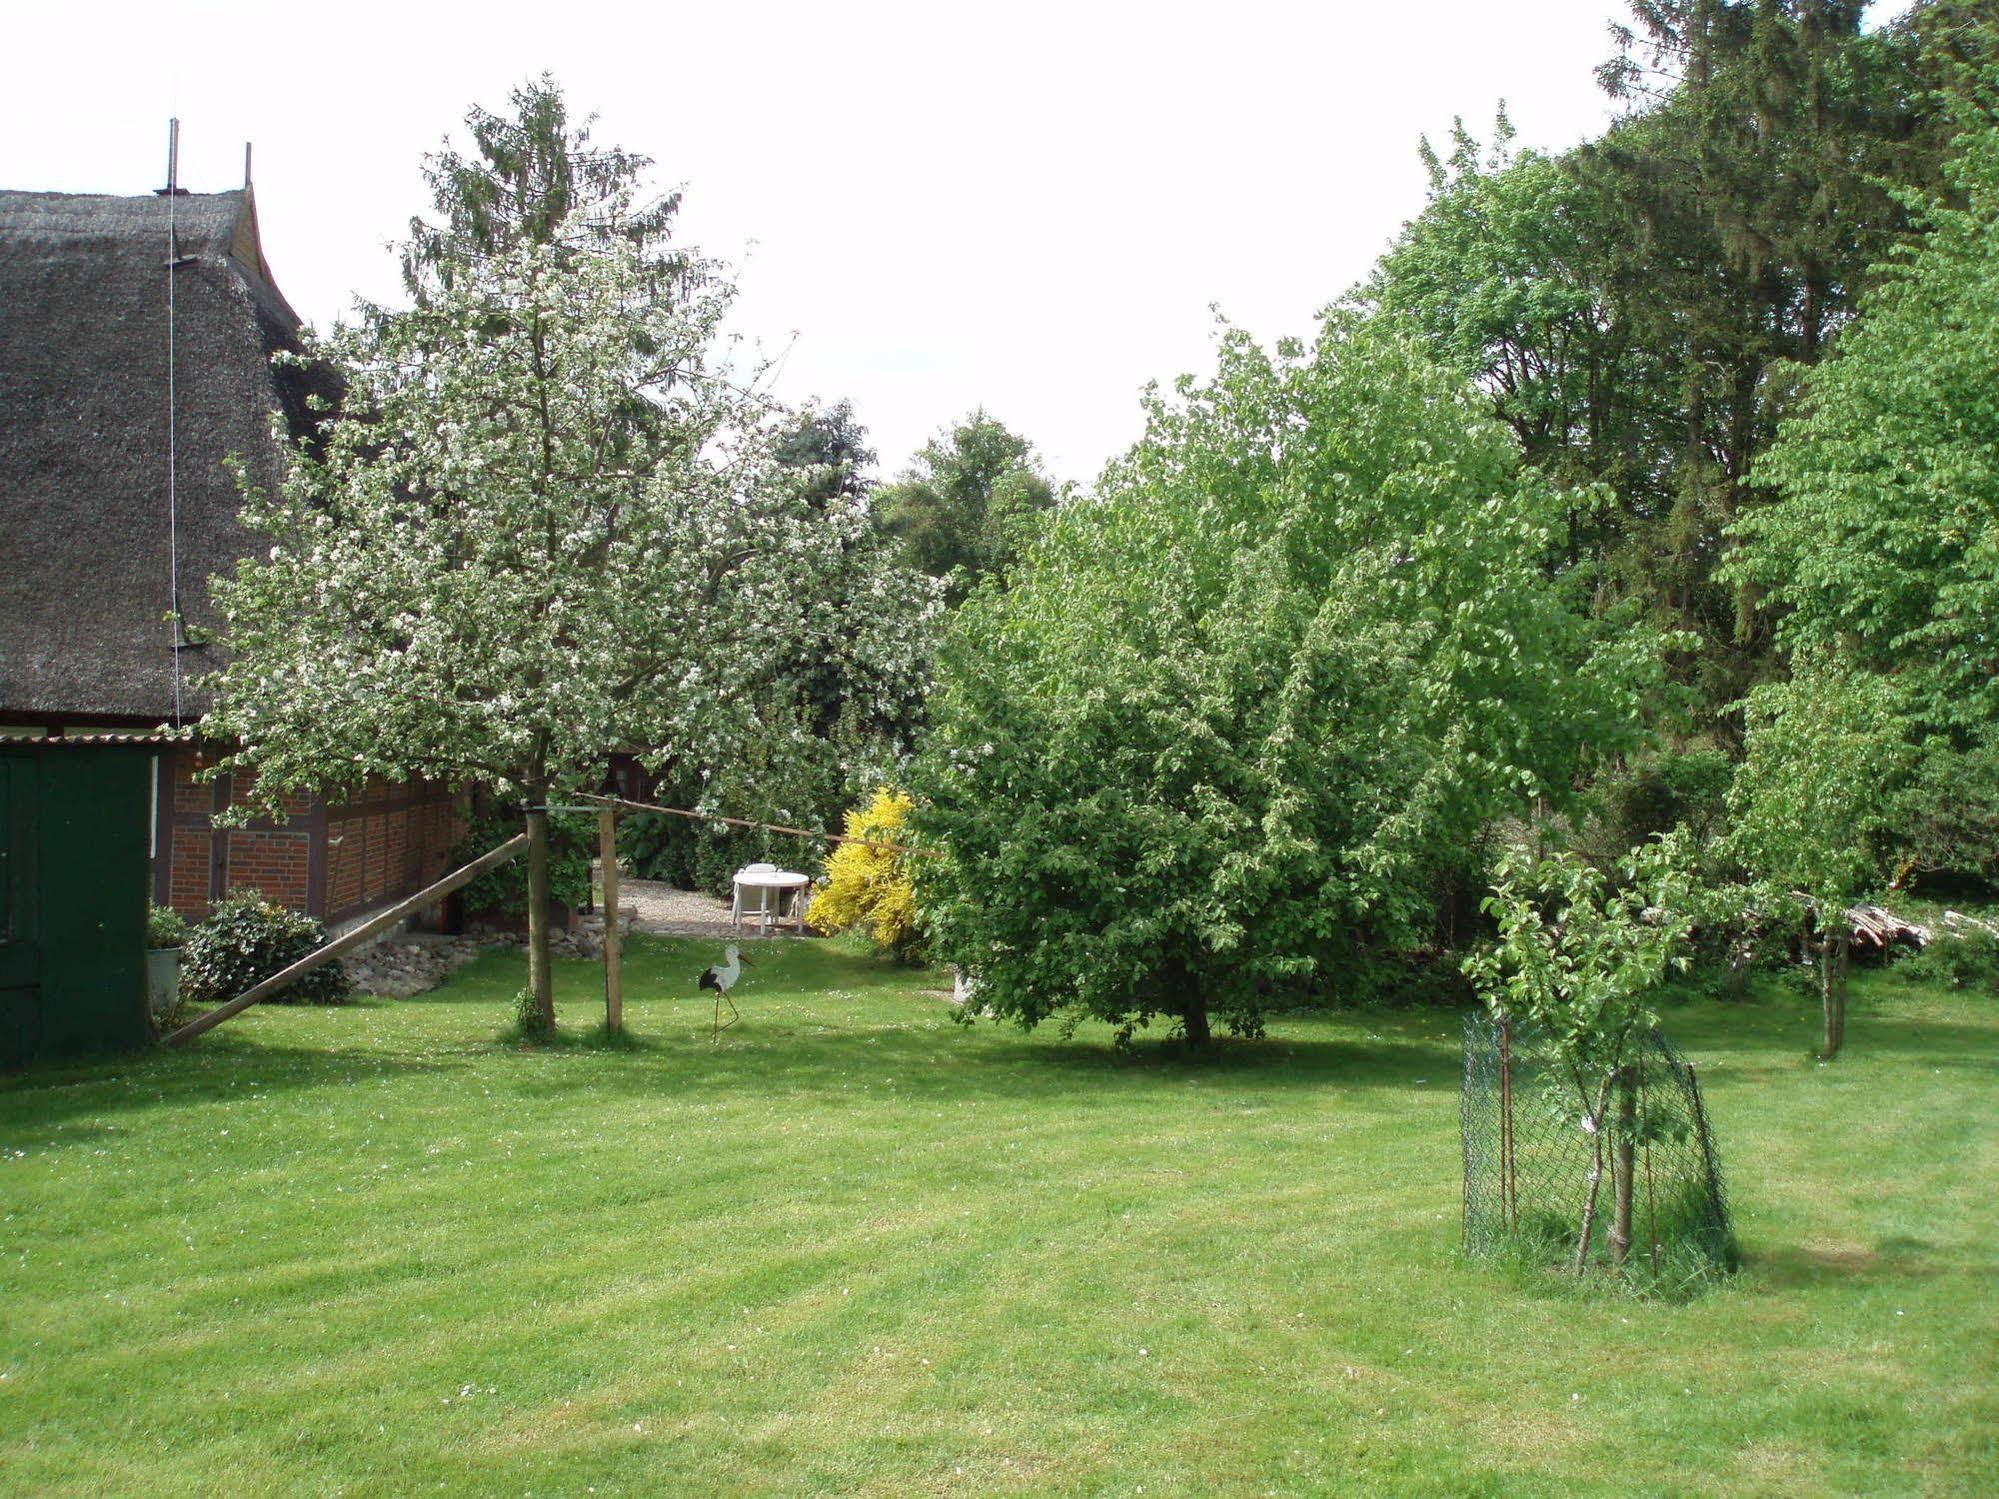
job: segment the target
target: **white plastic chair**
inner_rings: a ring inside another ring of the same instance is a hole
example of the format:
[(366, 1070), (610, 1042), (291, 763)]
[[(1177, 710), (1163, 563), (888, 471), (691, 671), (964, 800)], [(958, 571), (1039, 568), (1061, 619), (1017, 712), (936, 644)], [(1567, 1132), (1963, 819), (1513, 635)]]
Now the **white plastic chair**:
[[(777, 873), (777, 867), (774, 863), (758, 862), (743, 866), (732, 881), (732, 927), (740, 931), (744, 910), (744, 888), (740, 882), (740, 875)], [(749, 914), (762, 921), (767, 930), (770, 919), (781, 910), (782, 891), (772, 886), (750, 887), (755, 907)]]

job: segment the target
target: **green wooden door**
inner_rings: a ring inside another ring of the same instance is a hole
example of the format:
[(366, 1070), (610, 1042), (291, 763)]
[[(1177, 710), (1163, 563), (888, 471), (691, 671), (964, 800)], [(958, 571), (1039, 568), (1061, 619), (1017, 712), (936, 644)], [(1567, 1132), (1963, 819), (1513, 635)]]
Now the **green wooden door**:
[(147, 899), (151, 886), (149, 851), (151, 759), (137, 749), (109, 746), (76, 746), (45, 751), (41, 758), (37, 812), (40, 967), (38, 1055), (50, 1058), (136, 1048), (149, 1043), (144, 964)]
[(0, 1068), (21, 1067), (39, 1049), (41, 1032), (39, 999), (40, 947), (37, 915), (36, 762), (30, 755), (0, 753)]
[(33, 1060), (136, 1048), (148, 1044), (144, 948), (149, 869), (150, 758), (133, 747), (31, 742), (0, 743), (0, 1068), (20, 1067)]

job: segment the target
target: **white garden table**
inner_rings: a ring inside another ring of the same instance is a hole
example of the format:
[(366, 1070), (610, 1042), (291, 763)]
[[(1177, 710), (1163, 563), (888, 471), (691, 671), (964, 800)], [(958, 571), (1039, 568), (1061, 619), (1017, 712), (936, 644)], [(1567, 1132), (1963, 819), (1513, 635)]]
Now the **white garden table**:
[(768, 933), (774, 914), (783, 921), (782, 908), (788, 892), (791, 898), (792, 912), (791, 918), (801, 935), (804, 930), (805, 893), (811, 883), (810, 875), (786, 870), (758, 871), (743, 870), (735, 874), (732, 904), (732, 923), (739, 931), (745, 908), (745, 891), (755, 891), (754, 913), (760, 916), (762, 932)]

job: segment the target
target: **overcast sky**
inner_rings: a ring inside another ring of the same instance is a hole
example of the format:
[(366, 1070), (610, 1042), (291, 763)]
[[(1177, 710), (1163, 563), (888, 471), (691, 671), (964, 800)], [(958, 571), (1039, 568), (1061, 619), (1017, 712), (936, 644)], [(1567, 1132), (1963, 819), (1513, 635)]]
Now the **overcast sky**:
[(1417, 141), (1463, 113), (1482, 135), (1503, 96), (1526, 145), (1561, 148), (1602, 129), (1610, 113), (1592, 78), (1622, 0), (1414, 0), (1410, 3), (964, 4), (543, 3), (91, 4), (12, 7), (3, 27), (11, 62), (0, 97), (0, 187), (136, 193), (161, 185), (168, 115), (182, 118), (182, 184), (201, 192), (239, 185), (243, 142), (251, 140), (265, 249), (282, 290), (307, 320), (327, 322), (360, 294), (387, 299), (398, 287), (388, 243), (424, 203), (418, 163), (475, 101), (501, 108), (511, 84), (551, 69), (576, 107), (599, 114), (598, 139), (652, 154), (660, 183), (686, 185), (683, 237), (741, 265), (739, 323), (784, 359), (776, 390), (788, 400), (851, 398), (891, 474), (931, 432), (980, 404), (1036, 443), (1055, 477), (1085, 481), (1138, 434), (1140, 387), (1208, 364), (1212, 305), (1264, 337), (1309, 330), (1314, 312), (1356, 281), (1423, 197)]

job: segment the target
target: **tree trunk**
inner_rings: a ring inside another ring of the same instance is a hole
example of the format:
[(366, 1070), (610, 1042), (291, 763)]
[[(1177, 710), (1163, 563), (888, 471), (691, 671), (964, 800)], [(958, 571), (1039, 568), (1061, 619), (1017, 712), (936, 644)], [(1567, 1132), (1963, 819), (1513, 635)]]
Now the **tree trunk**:
[(526, 814), (526, 827), (529, 838), (528, 862), (529, 984), (536, 1026), (545, 1034), (553, 1033), (555, 1021), (552, 993), (548, 920), (549, 892), (549, 833), (544, 791), (529, 791), (534, 804)]
[(1583, 1274), (1593, 1234), (1604, 1162), (1600, 1127), (1593, 1137), (1593, 1155), (1587, 1178), (1588, 1187), (1583, 1216), (1574, 1257), (1574, 1272), (1579, 1276)]
[(1181, 1014), (1186, 1042), (1191, 1049), (1206, 1050), (1212, 1045), (1212, 1035), (1206, 1006), (1203, 1001), (1196, 999), (1185, 1002)]
[(1835, 1059), (1843, 1046), (1846, 1008), (1846, 985), (1850, 940), (1848, 934), (1843, 930), (1822, 932), (1820, 943), (1820, 957), (1824, 1036), (1820, 1059), (1826, 1062)]
[(1614, 1266), (1621, 1269), (1626, 1261), (1632, 1240), (1634, 1157), (1638, 1092), (1634, 1068), (1627, 1066), (1619, 1070), (1617, 1084), (1618, 1101), (1617, 1133), (1612, 1152), (1613, 1186), (1613, 1217), (1609, 1236)]
[(1598, 1091), (1594, 1107), (1586, 1116), (1586, 1125), (1592, 1141), (1592, 1156), (1587, 1178), (1587, 1191), (1581, 1226), (1574, 1257), (1574, 1271), (1579, 1277), (1584, 1271), (1594, 1230), (1605, 1160), (1603, 1145), (1603, 1128), (1612, 1078), (1606, 1078)]

